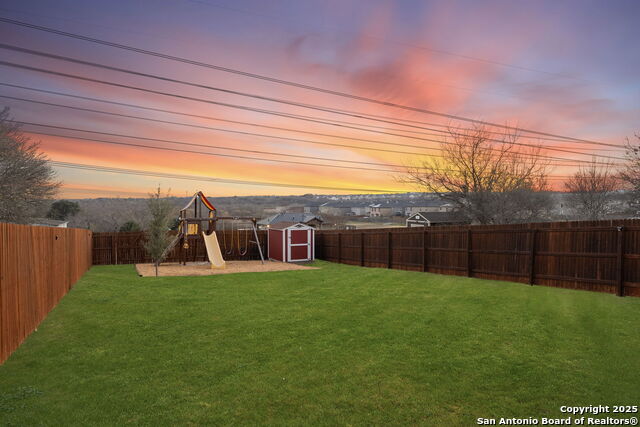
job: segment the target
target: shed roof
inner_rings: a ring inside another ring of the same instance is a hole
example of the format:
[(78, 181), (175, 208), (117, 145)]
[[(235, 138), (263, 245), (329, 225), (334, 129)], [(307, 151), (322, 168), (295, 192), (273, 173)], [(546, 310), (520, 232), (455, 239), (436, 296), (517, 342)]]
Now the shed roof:
[(313, 229), (313, 227), (307, 225), (299, 222), (283, 221), (270, 225), (269, 228), (272, 229), (281, 230), (290, 228), (295, 227), (295, 228), (308, 229)]
[(267, 225), (276, 224), (280, 222), (306, 223), (315, 219), (319, 222), (323, 222), (322, 218), (317, 215), (313, 214), (305, 213), (286, 213), (279, 213), (263, 219), (257, 222), (260, 225)]

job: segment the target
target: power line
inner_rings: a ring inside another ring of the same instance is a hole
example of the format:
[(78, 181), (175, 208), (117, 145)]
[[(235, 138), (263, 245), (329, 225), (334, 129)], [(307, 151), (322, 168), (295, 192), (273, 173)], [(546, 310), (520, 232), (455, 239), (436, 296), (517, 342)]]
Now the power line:
[[(152, 56), (216, 70), (271, 82), (351, 99), (385, 106), (437, 116), (445, 118), (473, 123), (545, 136), (555, 137), (580, 142), (597, 142), (584, 139), (569, 137), (556, 134), (499, 124), (420, 108), (332, 90), (261, 75), (184, 58), (102, 40), (81, 35), (62, 31), (1, 17), (0, 21), (87, 41)], [(115, 71), (128, 72), (118, 68), (70, 58), (66, 58), (56, 55), (39, 52), (10, 45), (2, 44), (3, 48), (16, 50), (74, 62), (87, 65), (106, 67)], [(208, 87), (212, 90), (218, 90), (240, 96), (251, 96), (238, 91)], [(283, 100), (270, 99), (261, 95), (261, 99), (277, 102), (286, 102)], [(205, 88), (205, 84), (198, 86)], [(178, 82), (173, 79), (168, 79), (171, 81)], [(143, 72), (137, 75), (144, 75)]]
[[(426, 155), (428, 154), (412, 151), (404, 151), (363, 147), (352, 145), (340, 144), (286, 137), (274, 135), (261, 134), (229, 129), (218, 128), (206, 126), (149, 118), (86, 108), (66, 105), (4, 95), (0, 95), (0, 98), (3, 98), (39, 104), (102, 114), (148, 121), (210, 130), (216, 131), (283, 140), (348, 148), (404, 154), (421, 155)], [(394, 146), (398, 145), (428, 150), (441, 151), (437, 148), (425, 147), (417, 147), (414, 145), (390, 143), (382, 141), (369, 140), (357, 138), (344, 137), (337, 135), (323, 134), (292, 129), (257, 124), (253, 123), (222, 119), (161, 109), (147, 107), (131, 104), (127, 104), (102, 100), (95, 98), (79, 97), (77, 98), (89, 99), (99, 102), (111, 103), (119, 105), (125, 105), (129, 107), (162, 112), (199, 118), (203, 118), (239, 124), (276, 129), (294, 132), (307, 133), (330, 137), (350, 139)], [(76, 97), (73, 94), (68, 96)]]
[[(373, 143), (387, 145), (392, 145), (429, 150), (440, 150), (436, 148), (426, 147), (422, 147), (414, 145), (388, 142), (335, 134), (331, 134), (262, 124), (250, 122), (226, 119), (215, 117), (144, 106), (128, 103), (113, 101), (100, 98), (90, 97), (26, 86), (0, 82), (0, 86), (4, 86), (42, 93), (50, 94), (78, 99), (151, 111), (209, 120), (250, 126), (320, 136)], [(415, 152), (385, 150), (363, 147), (328, 143), (324, 142), (316, 142), (320, 144), (330, 145), (367, 150), (394, 152), (405, 154), (422, 154)], [(268, 111), (276, 115), (288, 117), (296, 119), (300, 117), (307, 119), (315, 119), (309, 116), (301, 116), (269, 110)], [(424, 132), (400, 129), (390, 129), (394, 131), (409, 132), (434, 136), (443, 136), (440, 134), (431, 134)], [(29, 100), (21, 98), (4, 96), (5, 97), (22, 101), (40, 103), (40, 101)], [(362, 125), (368, 127), (384, 129), (388, 129), (387, 127), (371, 125)], [(340, 121), (335, 119), (331, 119), (332, 122), (352, 124), (357, 123)], [(78, 108), (57, 104), (50, 104), (58, 107), (69, 108)], [(573, 150), (580, 149), (588, 150), (588, 148), (574, 147)], [(260, 109), (256, 112), (262, 113), (267, 110)], [(332, 125), (333, 123), (325, 123), (323, 119), (322, 124)], [(614, 150), (600, 150), (603, 151), (616, 151)], [(625, 147), (619, 146), (620, 150)], [(308, 142), (304, 140), (300, 142)], [(248, 108), (252, 107), (241, 106)]]
[[(354, 170), (362, 170), (378, 172), (396, 172), (396, 171), (385, 169), (376, 169), (353, 166), (345, 166), (329, 164), (303, 162), (242, 156), (227, 154), (205, 152), (163, 147), (151, 146), (89, 138), (32, 131), (27, 131), (28, 133), (58, 137), (84, 140), (102, 143), (160, 150), (198, 154), (220, 157), (234, 158), (255, 161), (283, 163), (301, 165), (321, 167), (327, 167)], [(362, 164), (377, 165), (390, 167), (405, 168), (401, 165), (391, 165), (369, 162), (363, 162), (295, 155), (284, 153), (276, 153), (253, 150), (238, 149), (177, 141), (143, 137), (87, 130), (58, 126), (27, 122), (14, 120), (11, 122), (19, 124), (90, 133), (120, 137), (140, 140), (161, 142), (187, 146), (197, 146), (207, 148), (227, 150), (279, 156), (327, 161), (335, 161)]]
[[(242, 96), (304, 108), (352, 117), (356, 118), (421, 129), (444, 133), (442, 129), (434, 129), (386, 120), (372, 118), (363, 113), (326, 107), (267, 97), (259, 95), (244, 93), (227, 89), (215, 87), (144, 73), (72, 58), (14, 46), (0, 44), (0, 48), (17, 51), (34, 55), (106, 69), (148, 78), (157, 79), (168, 82), (187, 85), (235, 95)], [(291, 113), (271, 112), (267, 113), (290, 118), (298, 118), (302, 120), (360, 130), (373, 131), (356, 127), (338, 125), (327, 121), (328, 119), (311, 118), (306, 116)], [(84, 78), (80, 76), (40, 69), (39, 71), (93, 82), (102, 82), (95, 79)], [(209, 102), (214, 104), (232, 108), (239, 108), (254, 111), (266, 112), (272, 110), (255, 109), (251, 107), (245, 107), (232, 104), (217, 102)], [(6, 65), (21, 68), (29, 67), (13, 63), (2, 63)], [(390, 135), (411, 138), (409, 135), (391, 134), (386, 132)], [(133, 89), (135, 88), (127, 85), (114, 84), (120, 87), (124, 87)], [(437, 140), (424, 139), (428, 141), (441, 142)], [(195, 99), (190, 97), (182, 97), (186, 99)], [(152, 93), (163, 93), (157, 90)]]
[[(476, 129), (461, 127), (451, 127), (447, 125), (429, 124), (433, 126), (437, 126), (446, 127), (446, 129), (436, 129), (423, 126), (413, 125), (409, 123), (425, 123), (418, 121), (403, 119), (398, 119), (390, 117), (335, 108), (331, 108), (308, 104), (298, 104), (306, 108), (372, 121), (407, 127), (412, 128), (410, 129), (389, 129), (394, 131), (415, 133), (433, 136), (466, 136), (466, 134), (452, 131), (454, 129), (472, 131)], [(531, 139), (559, 142), (578, 142), (565, 139), (554, 138), (556, 139), (533, 136), (520, 135), (517, 131), (518, 127), (513, 127), (514, 132), (510, 133), (499, 132), (482, 129), (485, 133), (510, 137), (514, 135)], [(350, 122), (341, 121), (336, 119), (322, 119), (310, 120), (318, 123), (339, 126), (337, 123), (341, 123), (385, 129), (388, 129), (382, 126), (366, 125)], [(583, 144), (612, 147), (619, 149), (623, 148), (622, 146), (615, 144), (601, 142), (579, 141)], [(341, 126), (342, 127), (392, 135), (407, 138), (412, 138), (411, 136), (377, 131), (349, 126)], [(281, 113), (280, 114), (297, 118), (301, 117), (308, 121), (308, 116), (301, 115), (290, 113)], [(486, 139), (493, 142), (504, 143), (503, 140), (491, 138)], [(439, 133), (435, 134), (412, 130), (417, 129), (426, 130)], [(550, 150), (561, 150), (551, 146), (544, 145), (543, 147)], [(531, 146), (531, 144), (519, 143), (517, 145)], [(434, 140), (424, 139), (428, 141)]]
[[(0, 65), (23, 69), (86, 81), (139, 91), (173, 97), (216, 105), (231, 106), (233, 105), (210, 100), (165, 92), (129, 85), (101, 80), (65, 73), (4, 61), (0, 61)], [(441, 143), (442, 144), (452, 144), (445, 141), (439, 140), (435, 140), (406, 135), (397, 134), (353, 127), (355, 129), (378, 133), (418, 140)], [(543, 158), (553, 160), (569, 161), (579, 163), (593, 163), (592, 161), (575, 159), (576, 160), (537, 154), (530, 156)], [(516, 142), (514, 145), (529, 146), (535, 148), (539, 148), (538, 146)], [(239, 108), (249, 110), (254, 110), (250, 107), (243, 107), (233, 106), (232, 108)], [(570, 152), (573, 154), (584, 155), (588, 154), (577, 152)], [(598, 157), (607, 157), (614, 158), (614, 157), (601, 155)], [(341, 127), (352, 128), (348, 126), (336, 125)], [(317, 120), (304, 119), (313, 122)], [(0, 48), (2, 48), (3, 44), (0, 44)], [(502, 143), (504, 141), (495, 140)]]
[[(367, 113), (361, 113), (368, 121), (377, 118), (396, 120), (412, 123), (420, 123), (432, 126), (446, 127), (447, 130), (427, 128), (420, 126), (411, 126), (413, 128), (423, 129), (438, 133), (432, 133), (409, 129), (390, 129), (386, 126), (367, 125), (346, 121), (342, 121), (334, 118), (329, 119), (275, 111), (231, 104), (217, 104), (227, 107), (245, 109), (255, 112), (308, 121), (312, 120), (317, 123), (338, 126), (336, 123), (341, 124), (364, 126), (372, 128), (419, 134), (423, 135), (440, 137), (450, 134), (449, 129), (471, 130), (471, 128), (434, 123), (428, 123), (402, 118), (394, 118)], [(251, 122), (245, 122), (179, 112), (164, 109), (145, 107), (138, 105), (83, 96), (62, 92), (0, 82), (0, 85), (32, 91), (57, 95), (129, 107), (212, 120), (246, 125), (302, 133), (346, 139), (380, 143), (384, 142), (332, 134), (327, 134), (302, 130), (264, 125)], [(533, 138), (540, 140), (559, 142), (569, 142), (561, 139), (518, 135), (518, 137)], [(625, 148), (617, 144), (593, 143), (597, 145), (616, 147), (620, 150)], [(486, 133), (506, 136), (510, 134), (486, 129)], [(576, 147), (572, 149), (587, 149), (589, 148)], [(403, 126), (410, 126), (402, 123), (398, 123)], [(346, 109), (338, 111), (348, 112)], [(406, 145), (410, 147), (416, 147), (413, 145)], [(616, 151), (614, 150), (602, 150), (606, 151)]]
[(97, 188), (92, 187), (80, 188), (71, 187), (64, 185), (62, 187), (62, 191), (66, 193), (100, 193), (110, 195), (114, 195), (119, 196), (123, 194), (129, 195), (148, 196), (148, 194), (140, 191), (116, 190), (108, 190)]
[[(365, 170), (379, 172), (396, 172), (392, 170), (383, 170), (367, 168), (322, 164), (259, 158), (205, 152), (143, 145), (114, 141), (110, 141), (99, 139), (32, 131), (27, 131), (27, 133), (41, 135), (109, 144), (170, 151), (207, 155), (212, 156), (227, 157), (270, 162), (287, 163), (315, 166), (340, 168), (354, 170)], [(205, 144), (200, 144), (160, 139), (127, 135), (65, 127), (11, 120), (14, 123), (74, 131), (106, 135), (126, 138), (177, 144), (177, 145), (196, 146), (209, 148), (248, 152), (258, 152), (254, 150), (231, 149), (231, 148), (210, 146)], [(306, 156), (300, 156), (285, 154), (267, 152), (263, 154), (291, 157), (301, 157), (321, 160), (371, 164), (375, 165), (376, 163), (349, 161), (334, 159), (325, 159)], [(447, 171), (455, 172), (457, 170), (422, 166), (416, 169)], [(396, 165), (383, 165), (394, 167), (403, 168), (406, 166)], [(566, 178), (566, 176), (557, 175), (549, 178)]]
[[(197, 83), (156, 75), (88, 61), (72, 58), (67, 56), (57, 55), (11, 45), (0, 44), (0, 48), (63, 61), (119, 72), (152, 79), (220, 92), (222, 93), (246, 97), (293, 106), (333, 113), (352, 117), (365, 118), (365, 116), (355, 113), (348, 113), (343, 110), (334, 109), (282, 99), (259, 95)], [(583, 153), (563, 149), (548, 147), (549, 150), (581, 155), (586, 155)], [(522, 143), (513, 143), (516, 145), (526, 146), (538, 149), (537, 145)], [(376, 119), (378, 121), (398, 125), (410, 126), (400, 123)], [(410, 136), (385, 132), (381, 132), (389, 135), (410, 138)], [(616, 159), (615, 157), (598, 154), (598, 157)], [(504, 141), (487, 138), (487, 140), (504, 143)], [(487, 122), (476, 121), (479, 123), (490, 125), (495, 125)], [(592, 141), (580, 140), (574, 140), (587, 143), (592, 143)], [(428, 139), (413, 137), (411, 138), (428, 140)], [(548, 136), (556, 136), (558, 135), (546, 134)], [(518, 129), (520, 131), (527, 131), (524, 129)], [(516, 129), (512, 127), (506, 127), (510, 129)], [(622, 157), (617, 159), (624, 160)]]
[(309, 185), (262, 181), (240, 180), (205, 176), (201, 175), (190, 175), (176, 174), (161, 172), (146, 171), (138, 169), (133, 169), (106, 167), (97, 165), (84, 164), (55, 161), (48, 162), (54, 166), (59, 167), (102, 172), (146, 176), (185, 180), (234, 184), (243, 185), (294, 188), (345, 191), (370, 192), (373, 193), (400, 193), (400, 190), (392, 190), (365, 188), (358, 188), (340, 187)]
[[(450, 129), (470, 129), (460, 126), (454, 126), (450, 124), (446, 124), (420, 121), (397, 117), (393, 118), (388, 116), (384, 116), (367, 113), (366, 115), (373, 118), (380, 118), (393, 119), (413, 123), (417, 123), (430, 126), (443, 127)], [(55, 17), (29, 12), (15, 10), (4, 8), (0, 8), (0, 10), (16, 13), (42, 17), (48, 19), (64, 20), (72, 22), (79, 22), (81, 21), (70, 19), (67, 17)], [(562, 141), (565, 139), (555, 138), (549, 138), (538, 136), (518, 135), (522, 138), (536, 138), (537, 140)], [(440, 135), (411, 130), (401, 130), (401, 131), (436, 136)], [(121, 32), (125, 31), (130, 32), (133, 31), (101, 25), (104, 28), (112, 29)], [(484, 130), (488, 133), (500, 135), (509, 135), (504, 133), (492, 130)], [(467, 88), (458, 87), (449, 85), (444, 85), (442, 86), (452, 87), (463, 90), (477, 92), (477, 91)], [(446, 130), (432, 129), (433, 132), (447, 132)], [(370, 125), (372, 127), (384, 128), (385, 127)], [(150, 36), (150, 34), (138, 33), (146, 36)], [(416, 47), (419, 49), (429, 49), (422, 47)], [(333, 118), (332, 121), (342, 122)], [(152, 35), (157, 38), (157, 34)], [(94, 26), (97, 24), (91, 24)]]
[[(445, 83), (430, 81), (430, 84), (467, 92), (501, 96), (519, 99), (528, 99), (521, 96), (517, 96), (509, 93), (501, 92), (494, 92), (469, 88), (469, 87), (458, 86), (450, 83)], [(86, 22), (71, 19), (67, 17), (63, 17), (38, 14), (31, 12), (19, 11), (0, 7), (0, 10), (3, 10), (24, 15), (39, 16), (49, 20), (54, 19), (60, 21), (66, 21), (86, 24)], [(91, 26), (98, 26), (116, 31), (120, 33), (129, 32), (136, 34), (141, 34), (147, 37), (151, 35), (150, 33), (142, 33), (120, 28), (111, 27), (92, 23)], [(440, 54), (457, 56), (469, 60), (470, 58), (443, 51), (436, 50), (418, 46), (414, 47), (405, 43), (399, 43), (401, 44), (422, 50), (429, 50)], [(501, 63), (485, 60), (475, 59), (496, 65)], [(155, 38), (162, 37), (156, 33), (152, 35)], [(548, 73), (550, 74), (564, 77), (563, 75)], [(565, 76), (568, 78), (575, 78), (570, 76)], [(394, 74), (389, 74), (390, 76), (394, 76)], [(366, 36), (370, 38), (374, 36)], [(519, 69), (515, 65), (514, 68)]]
[[(2, 95), (0, 95), (0, 98), (4, 98), (35, 103), (49, 106), (53, 106), (82, 111), (98, 113), (120, 117), (137, 119), (155, 122), (219, 131), (239, 134), (295, 141), (315, 144), (332, 145), (343, 147), (356, 148), (361, 147), (307, 140), (252, 133), (241, 131), (209, 127), (149, 118), (109, 112), (87, 108), (77, 107), (60, 104)], [(137, 137), (134, 136), (100, 132), (95, 132), (83, 129), (78, 129), (65, 127), (61, 129), (85, 132), (96, 133), (129, 138), (134, 138), (179, 144), (184, 145), (190, 145), (218, 149), (223, 149), (263, 154), (270, 154), (284, 156), (288, 156), (318, 160), (335, 161), (340, 162), (392, 167), (396, 167), (400, 168), (405, 166), (390, 164), (385, 164), (370, 162), (365, 162), (351, 161), (339, 159), (292, 155), (279, 153), (265, 152), (253, 150), (245, 150), (223, 147), (212, 146), (203, 144), (195, 144), (180, 142)], [(409, 152), (380, 149), (372, 149), (372, 150), (406, 154), (427, 155), (423, 153)], [(442, 155), (430, 155), (428, 156), (442, 158)]]
[[(366, 120), (389, 123), (414, 129), (421, 129), (433, 132), (438, 132), (438, 134), (434, 134), (418, 131), (406, 129), (393, 129), (398, 131), (416, 133), (434, 136), (451, 135), (465, 135), (458, 133), (452, 133), (450, 129), (463, 130), (474, 130), (474, 128), (459, 126), (455, 126), (448, 124), (436, 123), (393, 117), (370, 113), (355, 112), (337, 108), (322, 107), (325, 111), (337, 114), (343, 113)], [(624, 147), (620, 145), (610, 143), (591, 141), (575, 141), (567, 139), (567, 137), (548, 137), (518, 134), (518, 138), (529, 138), (537, 140), (560, 142), (579, 142), (590, 145), (614, 147), (619, 149)], [(522, 130), (516, 126), (511, 126), (514, 132), (508, 133), (485, 129), (482, 131), (490, 134), (505, 136), (510, 136)], [(325, 119), (340, 123), (353, 123), (340, 121), (336, 119)], [(423, 126), (425, 125), (438, 127), (442, 127), (446, 129), (436, 129)], [(372, 127), (377, 127), (379, 126), (366, 125)], [(303, 105), (311, 106), (308, 103)], [(411, 124), (420, 124), (421, 126)]]
[(199, 175), (188, 175), (149, 171), (138, 169), (117, 168), (95, 165), (74, 163), (55, 161), (48, 161), (51, 165), (56, 167), (90, 171), (95, 172), (100, 172), (143, 176), (204, 182), (210, 182), (243, 185), (291, 188), (296, 188), (341, 191), (352, 191), (391, 194), (404, 192), (399, 190), (386, 190), (366, 188), (354, 188), (322, 186), (282, 183), (263, 181), (256, 181), (229, 179), (224, 178), (210, 177)]
[[(365, 131), (377, 133), (384, 133), (389, 135), (440, 143), (442, 140), (437, 140), (422, 138), (417, 138), (413, 136), (387, 133), (358, 127), (346, 126), (321, 119), (308, 116), (279, 112), (271, 110), (232, 104), (199, 98), (182, 95), (166, 92), (113, 82), (85, 77), (77, 75), (65, 73), (4, 61), (0, 61), (0, 65), (27, 70), (69, 78), (139, 91), (188, 100), (231, 108), (238, 109), (300, 120), (345, 128)], [(341, 137), (349, 139), (358, 139), (349, 137)], [(17, 85), (8, 85), (15, 87), (22, 87)], [(93, 99), (86, 97), (80, 97), (84, 99)], [(404, 145), (409, 146), (415, 148), (415, 145)], [(46, 91), (50, 93), (57, 93), (50, 91)], [(345, 124), (350, 122), (341, 122)]]
[[(53, 94), (68, 97), (135, 108), (187, 116), (225, 122), (261, 127), (280, 130), (346, 139), (363, 141), (368, 142), (384, 143), (384, 141), (376, 141), (333, 134), (327, 134), (302, 130), (257, 124), (252, 122), (247, 122), (217, 118), (213, 117), (186, 113), (163, 109), (148, 107), (132, 104), (113, 101), (97, 98), (83, 96), (62, 92), (36, 88), (8, 83), (0, 82), (0, 85), (10, 87), (43, 93)], [(267, 113), (289, 118), (293, 118), (316, 119), (313, 117), (289, 113), (278, 112), (273, 110), (265, 110), (244, 106), (234, 105), (233, 108), (246, 108), (259, 113)], [(438, 134), (402, 129), (390, 129), (396, 131), (415, 133), (431, 136), (442, 136), (442, 130), (435, 130)], [(318, 121), (323, 124), (332, 125), (330, 122), (341, 123), (355, 125), (362, 125), (357, 123), (324, 118)], [(368, 124), (363, 126), (384, 129), (389, 129), (387, 126), (377, 126)]]
[[(60, 104), (3, 95), (0, 95), (1, 98), (23, 101), (44, 105), (102, 114), (126, 118), (190, 127), (243, 135), (256, 136), (264, 138), (271, 138), (290, 141), (358, 149), (379, 151), (404, 154), (421, 155), (427, 155), (441, 158), (444, 156), (422, 153), (394, 150), (370, 148), (341, 144), (327, 143), (319, 141), (306, 140), (297, 138), (292, 138), (275, 135), (270, 135), (227, 129), (163, 120), (110, 112), (87, 108), (71, 106)], [(360, 163), (380, 166), (403, 167), (399, 165), (351, 161), (339, 159), (331, 159), (303, 156), (296, 156), (294, 157), (307, 158), (350, 163)], [(195, 144), (197, 146), (234, 150), (235, 151), (248, 151), (228, 148), (205, 145)], [(418, 147), (427, 150), (441, 151), (438, 148)], [(287, 155), (289, 154), (257, 152), (261, 154)], [(204, 116), (185, 114), (189, 116), (203, 117)], [(137, 108), (147, 109), (147, 107), (135, 106)], [(91, 132), (86, 130), (72, 129), (85, 132)], [(174, 114), (180, 114), (182, 113), (171, 112)], [(382, 143), (384, 142), (370, 141), (373, 142)], [(388, 145), (395, 145), (392, 142)], [(152, 107), (151, 110), (157, 110)]]
[[(295, 104), (307, 108), (371, 121), (407, 127), (412, 129), (400, 129), (357, 123), (335, 119), (320, 118), (292, 113), (274, 112), (273, 110), (257, 109), (253, 111), (322, 124), (400, 137), (435, 142), (442, 142), (442, 140), (436, 140), (425, 138), (418, 138), (408, 135), (392, 133), (387, 131), (415, 133), (423, 135), (439, 137), (454, 136), (466, 136), (466, 134), (452, 131), (452, 129), (472, 131), (476, 129), (456, 126), (428, 123), (428, 125), (446, 127), (446, 129), (437, 129), (409, 124), (413, 123), (425, 123), (407, 119), (398, 119), (391, 117), (340, 109), (307, 104)], [(483, 129), (483, 133), (505, 136), (509, 137), (515, 134), (519, 138), (533, 138), (540, 140), (559, 142), (577, 142), (563, 139), (521, 135), (516, 132), (510, 133), (499, 132)], [(586, 141), (581, 143), (591, 145), (613, 147), (618, 150), (599, 150), (602, 151), (617, 151), (625, 148), (616, 144)], [(558, 151), (562, 150), (552, 146), (541, 145), (542, 148)], [(516, 145), (528, 146), (537, 148), (538, 145), (523, 143), (516, 143)], [(504, 143), (504, 140), (486, 138), (492, 142)], [(418, 129), (439, 132), (436, 134), (413, 130)], [(369, 129), (365, 127), (386, 130), (382, 131)], [(238, 108), (238, 106), (224, 105), (233, 108)], [(588, 148), (578, 147), (571, 150)]]

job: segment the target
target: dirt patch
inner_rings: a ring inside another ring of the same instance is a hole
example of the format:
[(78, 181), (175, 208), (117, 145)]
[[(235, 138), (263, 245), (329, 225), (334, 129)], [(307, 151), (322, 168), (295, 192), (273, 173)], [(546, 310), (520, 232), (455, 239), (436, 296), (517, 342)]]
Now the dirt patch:
[[(306, 270), (317, 269), (317, 267), (311, 267), (289, 263), (266, 261), (262, 265), (261, 261), (227, 261), (225, 269), (211, 269), (209, 263), (189, 263), (185, 266), (178, 263), (164, 263), (160, 265), (158, 272), (159, 276), (202, 276), (222, 274), (229, 274), (247, 272), (263, 272), (276, 271), (299, 270)], [(139, 275), (144, 277), (155, 276), (155, 268), (153, 264), (136, 264), (136, 269)]]

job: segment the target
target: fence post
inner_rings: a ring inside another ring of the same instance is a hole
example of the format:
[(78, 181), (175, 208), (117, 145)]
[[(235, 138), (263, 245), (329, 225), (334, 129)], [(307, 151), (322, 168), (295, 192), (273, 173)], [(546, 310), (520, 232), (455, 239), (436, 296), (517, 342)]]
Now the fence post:
[(388, 232), (388, 268), (391, 269), (392, 267), (392, 232)]
[(364, 232), (362, 232), (360, 238), (361, 236), (360, 247), (360, 265), (363, 266), (365, 265), (365, 260), (364, 253), (365, 255), (364, 240)]
[(338, 261), (336, 262), (341, 263), (341, 234), (342, 233), (338, 232)]
[(617, 296), (624, 297), (624, 227), (620, 225), (617, 229), (617, 268), (616, 266), (617, 274)]
[(117, 259), (117, 248), (116, 235), (112, 233), (111, 240), (112, 258), (112, 262), (116, 265), (118, 264)]
[(530, 233), (530, 252), (529, 275), (529, 284), (534, 286), (535, 276), (535, 255), (536, 243), (537, 229), (532, 229)]
[(320, 234), (318, 229), (317, 231), (313, 233), (314, 251), (315, 257), (318, 259), (324, 259), (323, 241), (322, 234)]
[(422, 269), (423, 273), (428, 271), (427, 248), (428, 250), (427, 237), (427, 231), (425, 226), (425, 230), (423, 232), (423, 242), (422, 253), (423, 257), (422, 262)]
[(470, 227), (467, 231), (467, 277), (472, 277), (472, 242), (471, 238), (472, 234)]

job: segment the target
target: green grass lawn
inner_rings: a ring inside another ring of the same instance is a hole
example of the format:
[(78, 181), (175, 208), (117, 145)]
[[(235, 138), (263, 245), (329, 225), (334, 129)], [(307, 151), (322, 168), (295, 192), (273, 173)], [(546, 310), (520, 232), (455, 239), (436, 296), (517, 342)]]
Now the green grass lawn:
[(317, 262), (318, 270), (242, 274), (180, 278), (138, 278), (132, 266), (94, 266), (0, 369), (0, 424), (16, 425), (213, 424), (391, 424), (474, 425), (476, 417), (561, 416), (560, 405), (640, 404), (640, 299), (578, 291), (392, 270), (364, 268)]

